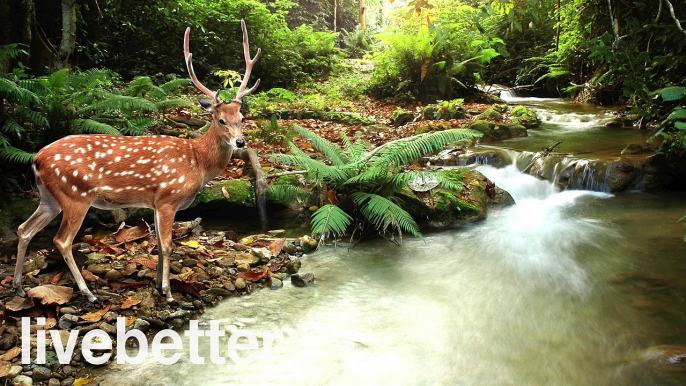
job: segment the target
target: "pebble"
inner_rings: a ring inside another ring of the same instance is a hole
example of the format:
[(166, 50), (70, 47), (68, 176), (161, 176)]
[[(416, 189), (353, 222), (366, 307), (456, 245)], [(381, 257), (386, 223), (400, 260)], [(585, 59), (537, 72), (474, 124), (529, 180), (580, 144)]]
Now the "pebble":
[(60, 380), (56, 378), (51, 378), (48, 382), (48, 386), (60, 386)]
[(63, 386), (71, 386), (75, 383), (75, 379), (71, 377), (67, 377), (69, 378), (64, 379), (61, 384)]
[(14, 365), (16, 366), (11, 366), (10, 370), (6, 377), (7, 379), (11, 379), (19, 375), (23, 371), (23, 367), (22, 366)]
[(122, 273), (116, 270), (109, 270), (105, 275), (105, 279), (114, 281), (118, 280), (122, 277)]
[(192, 259), (186, 259), (182, 261), (182, 265), (185, 267), (196, 267), (198, 264), (198, 260)]
[(35, 366), (33, 369), (33, 374), (32, 379), (37, 382), (42, 382), (47, 380), (51, 378), (52, 372), (51, 370), (43, 366)]
[(282, 251), (287, 253), (291, 255), (295, 255), (297, 252), (297, 248), (295, 244), (291, 242), (287, 242), (283, 244)]
[(171, 320), (170, 324), (173, 330), (174, 329), (179, 329), (183, 327), (185, 323), (185, 321), (184, 320), (179, 318), (180, 319), (175, 319)]
[(15, 377), (14, 377), (12, 381), (12, 385), (15, 386), (29, 386), (33, 385), (33, 381), (30, 377), (23, 375), (19, 375)]
[(76, 370), (75, 368), (69, 365), (65, 365), (62, 369), (62, 373), (67, 376), (73, 374)]
[(89, 266), (88, 266), (87, 270), (94, 274), (95, 275), (100, 276), (105, 274), (112, 269), (110, 264), (94, 264)]
[(170, 271), (175, 274), (180, 274), (183, 268), (183, 265), (180, 263), (175, 261), (170, 264)]
[(71, 307), (64, 307), (60, 309), (60, 312), (63, 314), (75, 314), (77, 313), (76, 309), (75, 309)]
[(237, 289), (241, 290), (246, 288), (247, 284), (243, 278), (238, 278), (237, 280), (236, 278), (235, 284), (234, 284)]
[(271, 283), (271, 287), (269, 287), (273, 290), (279, 289), (283, 287), (283, 282), (280, 280), (276, 278), (272, 278)]
[(76, 324), (79, 320), (79, 316), (68, 314), (66, 314), (61, 317), (58, 324), (61, 329), (66, 330), (71, 329), (72, 325)]
[(118, 315), (116, 312), (110, 311), (103, 316), (103, 320), (106, 322), (111, 323), (116, 322)]
[(227, 290), (228, 291), (234, 291), (235, 289), (235, 285), (233, 283), (229, 282), (228, 282), (224, 284), (223, 288)]
[(117, 331), (116, 327), (113, 326), (106, 322), (102, 322), (99, 326), (100, 329), (111, 335), (115, 335), (117, 332)]
[(148, 331), (150, 327), (150, 323), (145, 320), (138, 318), (134, 321), (132, 328), (143, 332), (147, 332)]
[(298, 287), (306, 287), (314, 283), (314, 279), (315, 279), (314, 275), (310, 273), (304, 273), (300, 274), (295, 274), (291, 276), (291, 280), (292, 284)]
[(238, 271), (243, 272), (249, 271), (250, 269), (250, 265), (248, 264), (241, 264), (237, 266)]

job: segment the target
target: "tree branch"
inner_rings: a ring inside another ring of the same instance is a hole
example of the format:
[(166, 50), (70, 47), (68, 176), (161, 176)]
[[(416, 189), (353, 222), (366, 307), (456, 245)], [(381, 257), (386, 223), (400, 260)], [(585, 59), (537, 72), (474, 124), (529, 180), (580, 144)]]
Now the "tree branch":
[(686, 31), (682, 26), (678, 18), (676, 17), (675, 12), (673, 6), (669, 0), (664, 0), (669, 8), (670, 14), (676, 25), (679, 30), (686, 35)]

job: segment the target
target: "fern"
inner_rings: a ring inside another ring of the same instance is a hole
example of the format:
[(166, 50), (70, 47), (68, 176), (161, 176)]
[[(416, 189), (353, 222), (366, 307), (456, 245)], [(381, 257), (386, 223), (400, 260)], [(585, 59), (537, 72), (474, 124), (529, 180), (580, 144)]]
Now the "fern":
[(154, 126), (158, 121), (152, 118), (143, 117), (139, 117), (125, 121), (125, 126), (122, 130), (125, 134), (129, 135), (140, 136), (145, 135), (149, 133), (149, 127)]
[(40, 98), (33, 92), (20, 86), (16, 83), (8, 79), (0, 77), (0, 97), (1, 97), (10, 101), (23, 104), (40, 104)]
[(460, 182), (450, 179), (439, 173), (419, 171), (413, 171), (407, 172), (398, 173), (392, 176), (389, 182), (390, 186), (397, 190), (399, 190), (407, 185), (408, 182), (418, 179), (418, 178), (426, 180), (432, 179), (437, 181), (439, 185), (446, 189), (458, 192), (462, 190), (463, 186)]
[(154, 103), (144, 98), (121, 95), (117, 95), (110, 93), (107, 98), (93, 104), (81, 108), (78, 112), (79, 114), (83, 114), (103, 112), (110, 112), (121, 111), (119, 112), (129, 113), (133, 111), (146, 112), (157, 112), (157, 109)]
[(381, 232), (391, 231), (396, 230), (402, 240), (402, 231), (413, 234), (415, 237), (422, 238), (418, 225), (411, 216), (411, 215), (387, 198), (378, 195), (361, 192), (354, 192), (351, 196), (355, 202), (359, 205), (360, 211), (365, 217), (369, 221)]
[(95, 134), (123, 135), (120, 131), (113, 127), (107, 124), (99, 122), (95, 120), (89, 119), (78, 119), (74, 121), (74, 126), (79, 129), (82, 133)]
[(288, 202), (293, 200), (304, 201), (310, 194), (310, 192), (302, 187), (298, 186), (288, 185), (274, 185), (269, 187), (266, 191), (267, 196), (272, 200), (283, 202)]
[(178, 98), (176, 99), (168, 99), (162, 100), (158, 102), (155, 102), (155, 108), (159, 111), (164, 111), (169, 108), (187, 107), (192, 105), (190, 102), (183, 99)]
[(0, 46), (0, 61), (3, 61), (7, 59), (14, 59), (22, 55), (30, 55), (27, 51), (19, 47), (25, 46), (22, 44), (16, 43), (9, 44)]
[(319, 151), (326, 157), (336, 166), (340, 166), (344, 165), (347, 159), (340, 148), (336, 145), (312, 132), (300, 126), (294, 125), (295, 131), (308, 141), (311, 142), (314, 148)]
[(344, 211), (335, 205), (328, 204), (323, 206), (313, 213), (311, 220), (311, 228), (313, 237), (323, 239), (333, 236), (342, 236), (351, 224), (353, 219)]
[(481, 133), (471, 130), (453, 129), (443, 131), (423, 134), (387, 143), (378, 148), (379, 160), (381, 163), (398, 167), (405, 165), (421, 157), (435, 153), (449, 144), (465, 139), (482, 137)]
[(32, 163), (36, 153), (27, 152), (23, 150), (10, 146), (6, 146), (0, 149), (0, 160), (11, 163), (20, 164), (28, 164)]
[(179, 79), (175, 79), (168, 82), (160, 86), (160, 90), (161, 88), (167, 96), (168, 95), (180, 88), (183, 88), (191, 84), (191, 79), (181, 78)]

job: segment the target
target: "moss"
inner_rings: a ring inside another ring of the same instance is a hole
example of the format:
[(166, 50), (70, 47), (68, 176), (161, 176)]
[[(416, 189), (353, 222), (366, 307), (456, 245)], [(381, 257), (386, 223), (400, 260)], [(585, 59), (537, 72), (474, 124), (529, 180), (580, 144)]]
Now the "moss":
[[(220, 201), (221, 202), (227, 202), (244, 206), (254, 206), (254, 191), (250, 182), (243, 179), (232, 179), (209, 187), (205, 187), (197, 196), (191, 206), (192, 207), (202, 204)], [(221, 188), (225, 188), (229, 195), (228, 199), (225, 198)]]
[(263, 110), (259, 111), (255, 114), (256, 118), (270, 118), (275, 113), (279, 119), (318, 119), (323, 121), (327, 121), (341, 123), (349, 125), (363, 125), (365, 126), (377, 124), (375, 120), (357, 113), (317, 110), (305, 110), (294, 109), (290, 110), (279, 110), (271, 111)]
[(533, 110), (523, 106), (518, 106), (511, 110), (510, 115), (518, 119), (516, 121), (528, 128), (538, 127), (542, 123), (536, 112)]
[(299, 179), (297, 175), (284, 175), (273, 180), (273, 185), (285, 185), (298, 186), (298, 187), (302, 186), (302, 184)]
[(503, 117), (501, 112), (499, 112), (497, 108), (492, 106), (493, 107), (490, 107), (477, 117), (481, 120), (494, 121), (502, 121)]
[(451, 119), (462, 119), (466, 117), (466, 110), (456, 102), (452, 101), (450, 102), (445, 102), (441, 105), (430, 105), (425, 108), (423, 112), (423, 117), (428, 120)]
[(495, 123), (487, 121), (482, 120), (478, 120), (471, 123), (469, 128), (476, 131), (480, 132), (484, 135), (484, 139), (499, 139), (500, 135), (496, 132), (495, 127)]
[(527, 128), (518, 121), (512, 121), (514, 122), (499, 124), (499, 130), (508, 130), (513, 137), (524, 137), (528, 135)]
[(392, 122), (393, 121), (394, 126), (401, 126), (409, 122), (414, 119), (414, 114), (413, 114), (409, 111), (405, 110), (401, 108), (397, 108), (393, 113), (391, 117)]

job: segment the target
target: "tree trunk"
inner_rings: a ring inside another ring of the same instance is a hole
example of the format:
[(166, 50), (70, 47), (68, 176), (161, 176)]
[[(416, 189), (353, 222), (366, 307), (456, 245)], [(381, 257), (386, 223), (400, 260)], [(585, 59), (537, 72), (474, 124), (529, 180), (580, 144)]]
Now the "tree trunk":
[(360, 0), (359, 4), (359, 8), (360, 26), (362, 31), (366, 30), (365, 13), (366, 9), (365, 2), (364, 0)]
[(76, 23), (75, 0), (62, 0), (62, 37), (59, 49), (59, 64), (60, 68), (70, 68), (73, 54), (75, 50), (76, 28)]
[(338, 7), (338, 0), (334, 0), (333, 20), (333, 32), (337, 32), (337, 25)]
[(561, 0), (557, 0), (557, 10), (558, 22), (556, 34), (556, 52), (559, 51), (560, 30), (561, 28)]

